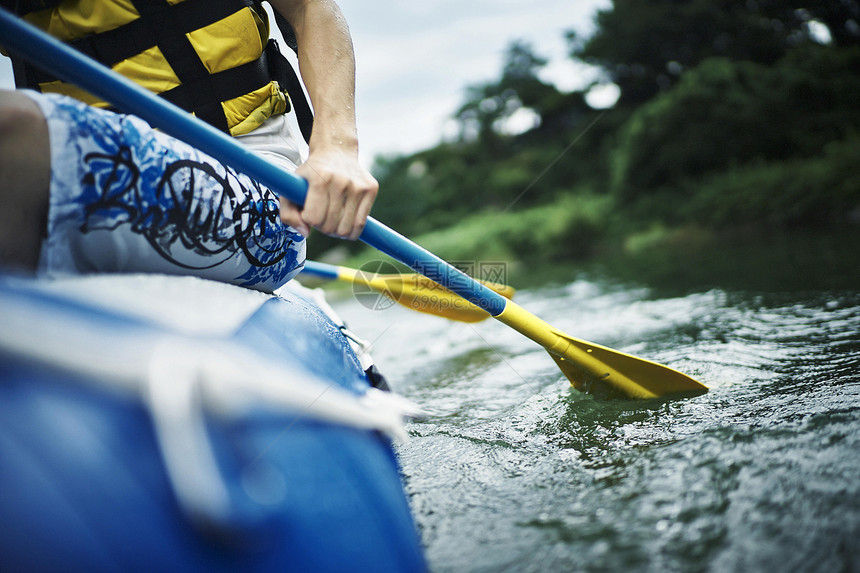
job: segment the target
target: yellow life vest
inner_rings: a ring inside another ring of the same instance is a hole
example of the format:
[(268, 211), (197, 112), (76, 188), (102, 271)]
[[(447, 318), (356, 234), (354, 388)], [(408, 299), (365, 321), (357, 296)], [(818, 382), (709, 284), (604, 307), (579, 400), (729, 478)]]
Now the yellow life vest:
[[(232, 135), (240, 135), (250, 132), (271, 116), (289, 111), (290, 105), (284, 86), (274, 79), (277, 67), (273, 60), (280, 56), (273, 42), (269, 43), (269, 19), (257, 0), (48, 0), (52, 7), (23, 15), (26, 20), (107, 65), (117, 72)], [(26, 84), (43, 92), (66, 94), (92, 105), (105, 108), (109, 105), (81, 89), (51, 77), (33, 68), (28, 68)]]

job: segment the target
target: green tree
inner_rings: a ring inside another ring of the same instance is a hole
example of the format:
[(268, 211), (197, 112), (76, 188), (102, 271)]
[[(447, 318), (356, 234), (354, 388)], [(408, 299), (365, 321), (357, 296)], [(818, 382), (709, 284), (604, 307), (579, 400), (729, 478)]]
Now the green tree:
[(687, 192), (696, 188), (688, 183), (709, 174), (747, 164), (818, 155), (829, 142), (843, 138), (853, 131), (860, 131), (860, 111), (854, 99), (860, 91), (860, 48), (838, 49), (830, 47), (809, 46), (797, 49), (773, 66), (715, 58), (705, 61), (685, 75), (677, 86), (637, 109), (621, 132), (620, 142), (613, 155), (613, 190), (625, 202), (643, 199), (656, 193)]
[(572, 56), (601, 67), (621, 89), (620, 105), (636, 106), (675, 85), (684, 71), (692, 69), (706, 58), (720, 57), (769, 65), (777, 61), (795, 46), (814, 41), (810, 24), (816, 21), (827, 26), (836, 46), (854, 45), (860, 40), (860, 9), (856, 0), (614, 0), (612, 8), (599, 12), (596, 19), (597, 29), (586, 41), (571, 33), (567, 35)]
[[(482, 243), (489, 232), (505, 252), (525, 256), (538, 250), (553, 256), (584, 257), (599, 241), (621, 240), (626, 233), (691, 224), (720, 228), (737, 222), (803, 225), (844, 220), (845, 211), (857, 213), (858, 176), (853, 155), (860, 129), (860, 109), (854, 101), (860, 87), (860, 3), (855, 0), (614, 0), (613, 7), (598, 14), (595, 34), (587, 39), (568, 34), (571, 57), (597, 65), (622, 88), (622, 98), (612, 111), (599, 112), (588, 107), (583, 92), (562, 93), (539, 77), (547, 61), (527, 43), (517, 40), (508, 46), (498, 79), (470, 86), (456, 115), (462, 138), (404, 157), (378, 159), (375, 171), (389, 199), (376, 203), (374, 215), (416, 234), (445, 228), (466, 219), (471, 232), (444, 234), (451, 242)], [(503, 129), (508, 119), (526, 109), (540, 119), (536, 128), (515, 135)], [(579, 231), (591, 239), (582, 242)]]
[(809, 40), (811, 35), (810, 23), (819, 22), (826, 26), (834, 47), (848, 47), (860, 44), (860, 4), (855, 0), (756, 0), (755, 4), (762, 15), (780, 22), (790, 33), (786, 38), (789, 44)]
[(467, 88), (466, 101), (455, 114), (455, 118), (459, 124), (462, 139), (467, 140), (475, 138), (492, 149), (498, 148), (503, 122), (519, 110), (527, 108), (542, 118), (561, 95), (553, 85), (543, 82), (537, 74), (547, 63), (546, 59), (535, 54), (530, 44), (522, 41), (514, 41), (507, 48), (500, 80), (473, 85)]

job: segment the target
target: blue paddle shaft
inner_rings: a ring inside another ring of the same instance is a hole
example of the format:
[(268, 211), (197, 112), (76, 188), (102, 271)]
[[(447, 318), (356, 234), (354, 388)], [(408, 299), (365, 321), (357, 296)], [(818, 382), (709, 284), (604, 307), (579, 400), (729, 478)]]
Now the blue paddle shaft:
[(304, 265), (302, 269), (302, 274), (308, 275), (330, 280), (337, 280), (339, 276), (337, 267), (332, 265), (311, 261), (305, 261)]
[[(0, 8), (0, 42), (6, 49), (63, 80), (81, 87), (127, 112), (138, 116), (172, 136), (188, 143), (222, 162), (252, 177), (279, 195), (298, 205), (304, 205), (308, 187), (307, 181), (269, 163), (230, 137), (82, 54)], [(371, 217), (359, 239), (446, 287), (495, 316), (504, 311), (506, 299), (398, 233)]]

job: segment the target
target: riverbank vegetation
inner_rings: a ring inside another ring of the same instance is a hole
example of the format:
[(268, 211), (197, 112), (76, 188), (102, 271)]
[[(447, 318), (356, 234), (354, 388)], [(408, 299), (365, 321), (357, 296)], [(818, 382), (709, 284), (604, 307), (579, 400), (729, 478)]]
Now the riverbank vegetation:
[[(579, 92), (563, 93), (540, 74), (547, 61), (526, 42), (511, 42), (498, 80), (468, 87), (462, 107), (454, 114), (459, 136), (411, 155), (378, 158), (374, 170), (383, 191), (372, 214), (445, 258), (456, 260), (504, 260), (519, 263), (586, 260), (608, 252), (634, 253), (649, 249), (681, 249), (713, 243), (716, 238), (740, 234), (859, 228), (860, 208), (860, 9), (854, 1), (777, 0), (664, 2), (659, 0), (615, 0), (613, 7), (597, 14), (595, 32), (588, 38), (567, 34), (570, 57), (600, 67), (603, 80)], [(607, 86), (618, 89), (618, 100), (606, 110), (590, 106), (591, 94)], [(338, 244), (316, 236), (312, 257)]]

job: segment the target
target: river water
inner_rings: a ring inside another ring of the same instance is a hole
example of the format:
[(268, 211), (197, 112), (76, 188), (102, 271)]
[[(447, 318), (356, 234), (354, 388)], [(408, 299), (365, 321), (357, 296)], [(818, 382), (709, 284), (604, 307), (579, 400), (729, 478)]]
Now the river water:
[[(854, 571), (860, 568), (860, 294), (855, 247), (843, 240), (824, 254), (808, 241), (796, 249), (741, 245), (672, 262), (641, 266), (656, 271), (644, 280), (630, 269), (557, 269), (516, 295), (518, 303), (568, 334), (672, 366), (707, 384), (711, 391), (698, 397), (673, 400), (600, 400), (573, 390), (544, 350), (507, 327), (492, 320), (470, 325), (419, 314), (398, 306), (372, 310), (350, 296), (333, 304), (357, 334), (374, 341), (375, 359), (395, 390), (423, 406), (429, 416), (409, 424), (410, 441), (397, 447), (407, 490), (433, 572), (491, 571)], [(691, 271), (697, 265), (710, 267), (707, 273)]]

